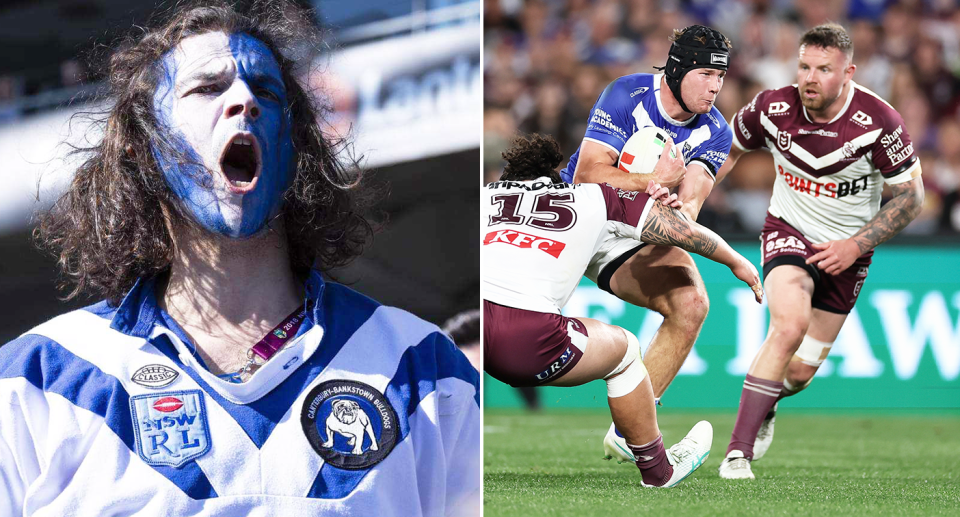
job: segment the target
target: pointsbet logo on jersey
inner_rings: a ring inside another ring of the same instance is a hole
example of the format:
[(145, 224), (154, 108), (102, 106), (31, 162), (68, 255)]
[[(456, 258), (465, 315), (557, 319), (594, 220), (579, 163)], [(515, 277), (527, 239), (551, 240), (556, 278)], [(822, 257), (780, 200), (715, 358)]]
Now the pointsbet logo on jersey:
[(301, 424), (309, 442), (315, 451), (328, 463), (339, 468), (350, 470), (366, 469), (382, 461), (391, 451), (397, 443), (399, 434), (399, 423), (396, 411), (382, 394), (370, 385), (350, 380), (335, 380), (322, 383), (313, 388), (305, 399), (301, 415)]

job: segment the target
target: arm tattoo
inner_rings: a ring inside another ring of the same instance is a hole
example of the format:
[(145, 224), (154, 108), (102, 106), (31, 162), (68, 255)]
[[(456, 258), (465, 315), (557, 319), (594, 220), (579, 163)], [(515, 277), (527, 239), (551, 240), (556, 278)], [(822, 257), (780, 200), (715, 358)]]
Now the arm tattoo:
[(695, 223), (691, 222), (677, 210), (663, 205), (659, 202), (655, 202), (646, 219), (640, 237), (643, 242), (660, 245), (676, 246), (689, 252), (698, 254), (709, 258), (715, 253), (719, 245), (719, 237), (709, 230)]
[(855, 243), (859, 246), (861, 253), (865, 253), (896, 235), (914, 219), (921, 211), (924, 195), (922, 185), (922, 181), (919, 177), (910, 181), (890, 186), (894, 197), (881, 207), (877, 214), (862, 228), (852, 237)]

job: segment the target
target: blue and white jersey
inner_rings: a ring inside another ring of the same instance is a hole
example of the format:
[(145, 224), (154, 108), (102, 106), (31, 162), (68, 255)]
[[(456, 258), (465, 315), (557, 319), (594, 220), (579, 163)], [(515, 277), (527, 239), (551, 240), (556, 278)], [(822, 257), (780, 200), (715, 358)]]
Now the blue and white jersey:
[[(714, 106), (709, 113), (694, 116), (682, 123), (668, 116), (662, 105), (660, 87), (662, 74), (639, 73), (621, 77), (608, 85), (594, 105), (584, 139), (608, 147), (619, 155), (627, 140), (642, 127), (655, 126), (670, 134), (678, 148), (682, 149), (686, 165), (696, 161), (714, 176), (726, 160), (732, 143), (732, 131), (718, 110)], [(571, 157), (566, 168), (561, 171), (561, 176), (567, 183), (572, 183), (580, 151), (579, 147)]]
[(478, 373), (439, 329), (401, 310), (383, 306), (343, 286), (324, 282), (316, 271), (307, 282), (306, 320), (295, 337), (243, 385), (223, 381), (201, 366), (185, 334), (156, 303), (153, 280), (140, 280), (117, 308), (102, 303), (52, 319), (0, 348), (0, 516), (290, 516), (335, 515), (420, 516), (479, 515), (481, 504), (481, 437)]

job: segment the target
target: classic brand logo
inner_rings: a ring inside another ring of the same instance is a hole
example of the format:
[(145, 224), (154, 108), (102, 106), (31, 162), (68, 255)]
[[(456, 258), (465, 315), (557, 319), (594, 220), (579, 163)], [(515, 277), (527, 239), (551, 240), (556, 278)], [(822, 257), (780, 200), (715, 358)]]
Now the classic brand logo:
[(638, 95), (645, 93), (650, 88), (646, 87), (640, 87), (630, 94), (631, 99), (632, 98)]
[(565, 247), (565, 243), (528, 234), (513, 230), (500, 230), (488, 232), (483, 241), (484, 246), (494, 243), (505, 243), (510, 244), (519, 248), (531, 248), (541, 250), (554, 257), (558, 258)]
[(788, 103), (780, 101), (769, 104), (768, 113), (771, 115), (781, 114), (786, 112), (791, 107)]
[(326, 462), (336, 467), (349, 470), (359, 470), (368, 468), (380, 462), (392, 451), (398, 440), (399, 424), (397, 413), (386, 398), (373, 387), (360, 382), (347, 380), (335, 380), (322, 383), (313, 388), (305, 399), (301, 415), (301, 424), (311, 446)]
[(130, 400), (131, 413), (137, 450), (138, 454), (147, 464), (179, 467), (209, 451), (211, 444), (211, 440), (206, 418), (206, 413), (203, 393), (199, 390), (186, 390), (134, 396)]
[(179, 372), (164, 365), (156, 364), (152, 364), (141, 367), (132, 375), (131, 380), (140, 385), (151, 388), (161, 388), (167, 386), (179, 377)]

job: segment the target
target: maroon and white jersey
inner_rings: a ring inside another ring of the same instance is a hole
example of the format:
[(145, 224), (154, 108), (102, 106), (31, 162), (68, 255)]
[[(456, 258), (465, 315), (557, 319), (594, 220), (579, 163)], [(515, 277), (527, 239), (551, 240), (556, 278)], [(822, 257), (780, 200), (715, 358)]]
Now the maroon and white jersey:
[(920, 174), (919, 160), (901, 117), (891, 106), (872, 92), (851, 81), (851, 87), (839, 114), (828, 123), (812, 123), (801, 103), (797, 85), (761, 92), (735, 115), (731, 123), (734, 134), (733, 143), (743, 151), (767, 147), (773, 154), (777, 173), (769, 212), (795, 227), (809, 240), (816, 243), (849, 238), (862, 228), (879, 210), (882, 187), (881, 179), (891, 185), (906, 182)]
[(639, 232), (653, 203), (646, 193), (621, 190), (608, 185), (553, 183), (544, 176), (536, 180), (519, 182), (500, 181), (491, 183), (481, 189), (481, 262), (483, 299), (505, 306), (541, 312), (558, 314), (576, 288), (589, 262), (602, 241), (601, 237), (611, 231), (623, 237), (639, 238)]

